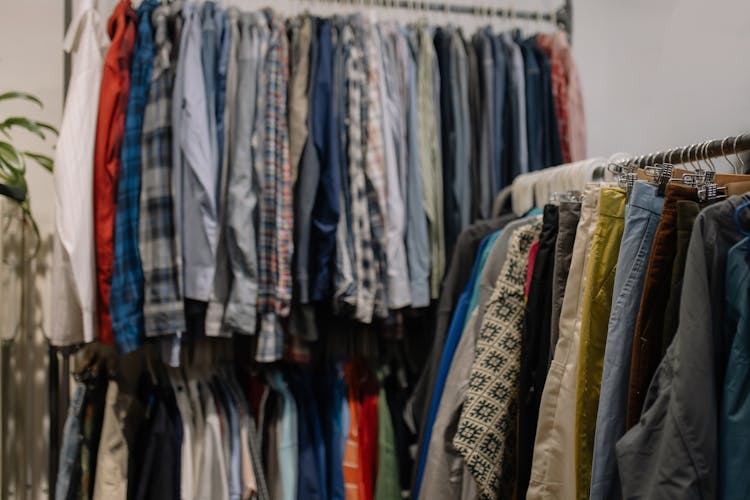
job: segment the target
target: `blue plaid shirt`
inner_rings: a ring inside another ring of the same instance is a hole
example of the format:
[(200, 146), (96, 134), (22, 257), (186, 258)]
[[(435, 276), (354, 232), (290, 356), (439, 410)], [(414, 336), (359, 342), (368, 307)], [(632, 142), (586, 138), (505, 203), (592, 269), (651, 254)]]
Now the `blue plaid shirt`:
[(138, 245), (139, 215), (139, 201), (141, 186), (141, 140), (144, 112), (154, 57), (154, 42), (151, 18), (152, 12), (160, 3), (156, 0), (145, 0), (138, 8), (138, 30), (131, 67), (130, 87), (121, 155), (121, 170), (117, 190), (114, 243), (114, 256), (110, 308), (115, 343), (121, 353), (131, 352), (139, 347), (142, 341), (144, 325), (143, 308), (143, 274)]

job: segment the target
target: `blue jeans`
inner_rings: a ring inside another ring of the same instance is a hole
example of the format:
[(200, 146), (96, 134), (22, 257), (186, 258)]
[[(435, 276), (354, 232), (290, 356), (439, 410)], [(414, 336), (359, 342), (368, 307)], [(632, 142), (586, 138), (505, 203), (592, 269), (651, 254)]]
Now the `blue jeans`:
[(657, 186), (640, 180), (635, 185), (626, 209), (624, 230), (617, 264), (608, 329), (594, 443), (590, 496), (591, 500), (618, 497), (619, 488), (615, 444), (625, 431), (626, 406), (633, 336), (636, 321), (653, 239), (661, 214), (663, 199), (657, 195)]
[(71, 480), (74, 470), (79, 464), (79, 458), (82, 441), (82, 411), (85, 393), (85, 383), (79, 383), (76, 387), (75, 392), (70, 405), (64, 428), (63, 442), (60, 451), (58, 476), (56, 481), (55, 494), (55, 499), (65, 500), (68, 496), (70, 492)]

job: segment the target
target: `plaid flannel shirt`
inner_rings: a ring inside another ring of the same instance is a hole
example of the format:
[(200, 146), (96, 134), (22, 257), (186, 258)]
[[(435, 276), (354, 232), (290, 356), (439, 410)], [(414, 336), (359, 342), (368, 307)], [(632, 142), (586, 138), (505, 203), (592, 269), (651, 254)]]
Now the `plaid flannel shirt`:
[(365, 172), (365, 156), (367, 135), (366, 122), (368, 100), (366, 94), (367, 72), (364, 48), (361, 42), (361, 37), (355, 36), (355, 30), (361, 33), (361, 26), (353, 23), (344, 30), (344, 41), (351, 43), (349, 56), (346, 62), (348, 138), (348, 157), (351, 203), (353, 246), (356, 277), (357, 281), (355, 319), (368, 324), (372, 321), (375, 302), (375, 290), (377, 279), (367, 192), (367, 180)]
[(365, 123), (366, 139), (365, 170), (367, 178), (367, 194), (375, 272), (376, 276), (375, 291), (375, 308), (374, 312), (377, 317), (384, 318), (388, 317), (387, 286), (386, 237), (385, 223), (387, 212), (386, 177), (382, 132), (383, 120), (383, 112), (381, 96), (380, 59), (378, 40), (372, 23), (366, 22), (363, 29), (365, 50), (365, 62), (367, 74), (366, 96), (367, 100)]
[(110, 311), (115, 342), (119, 350), (124, 353), (132, 352), (140, 346), (143, 329), (143, 275), (138, 245), (139, 201), (141, 186), (141, 138), (143, 123), (143, 113), (146, 103), (154, 56), (154, 44), (151, 20), (151, 14), (158, 5), (157, 0), (146, 0), (138, 8), (138, 29), (131, 66), (131, 79), (121, 156), (121, 172), (117, 187), (112, 284), (110, 295)]
[(139, 245), (144, 277), (144, 302), (145, 336), (152, 336), (177, 333), (185, 331), (185, 323), (182, 286), (182, 257), (176, 224), (175, 198), (172, 188), (173, 165), (172, 160), (172, 87), (174, 83), (175, 65), (171, 57), (172, 47), (168, 32), (169, 6), (157, 8), (153, 15), (155, 30), (156, 51), (147, 102), (143, 117), (141, 215), (139, 222)]
[(258, 307), (261, 313), (261, 326), (256, 360), (264, 362), (276, 361), (283, 356), (283, 331), (278, 318), (289, 314), (292, 291), (291, 269), (293, 246), (293, 223), (291, 171), (289, 153), (289, 139), (287, 115), (288, 53), (288, 42), (284, 25), (280, 19), (267, 12), (271, 34), (263, 73), (267, 76), (263, 108), (262, 151), (262, 163), (258, 259), (259, 283)]

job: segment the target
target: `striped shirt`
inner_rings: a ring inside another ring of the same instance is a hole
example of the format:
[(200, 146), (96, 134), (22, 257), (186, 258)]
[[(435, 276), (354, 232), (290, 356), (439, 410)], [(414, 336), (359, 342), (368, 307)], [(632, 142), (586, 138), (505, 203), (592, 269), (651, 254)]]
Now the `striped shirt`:
[(436, 58), (432, 38), (426, 26), (420, 25), (418, 33), (419, 41), (417, 86), (418, 84), (418, 116), (420, 153), (426, 213), (427, 213), (430, 242), (430, 295), (432, 299), (438, 298), (445, 266), (445, 243), (444, 232), (442, 159), (439, 145), (434, 96), (433, 79)]

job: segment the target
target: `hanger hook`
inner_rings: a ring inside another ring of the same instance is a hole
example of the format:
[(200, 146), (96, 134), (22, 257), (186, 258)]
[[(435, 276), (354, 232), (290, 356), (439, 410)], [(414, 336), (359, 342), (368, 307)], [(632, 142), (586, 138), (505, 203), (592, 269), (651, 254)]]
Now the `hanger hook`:
[(646, 161), (645, 155), (640, 155), (637, 160), (637, 164), (642, 166), (642, 168), (644, 168), (648, 165)]
[(700, 171), (705, 171), (705, 169), (702, 162), (703, 156), (702, 150), (703, 143), (697, 143), (696, 146), (694, 153), (695, 155), (695, 161), (697, 166)]
[(710, 142), (710, 140), (708, 140), (701, 144), (700, 155), (701, 161), (706, 164), (709, 170), (709, 171), (713, 171), (713, 167), (709, 161), (708, 156), (708, 145)]
[(705, 143), (700, 143), (696, 145), (695, 157), (696, 163), (699, 167), (700, 169), (705, 170), (703, 165), (704, 161), (704, 147)]
[(744, 171), (744, 161), (739, 155), (737, 149), (737, 143), (739, 139), (740, 136), (735, 136), (733, 144), (733, 149), (734, 153), (738, 160), (740, 164), (740, 168)]
[(702, 172), (704, 169), (702, 164), (700, 163), (699, 156), (701, 145), (700, 143), (694, 143), (693, 146), (691, 159), (691, 163), (698, 172)]
[(700, 168), (705, 170), (704, 165), (704, 143), (702, 142), (697, 145), (696, 150), (695, 157), (696, 163)]
[(710, 154), (710, 146), (712, 142), (711, 140), (707, 140), (706, 143), (705, 149), (705, 153), (706, 159), (710, 166), (713, 172), (716, 172), (716, 167)]
[(725, 153), (724, 149), (724, 145), (727, 140), (731, 138), (728, 136), (723, 139), (722, 139), (720, 147), (721, 153), (722, 155), (732, 168), (734, 173), (736, 174), (738, 173), (736, 165), (733, 163), (727, 153)]
[[(690, 164), (694, 171), (701, 172), (702, 168), (700, 165), (695, 163), (696, 157), (697, 159), (697, 154), (698, 144), (691, 144), (688, 151), (688, 156), (687, 158)], [(695, 158), (692, 156), (695, 155)]]

